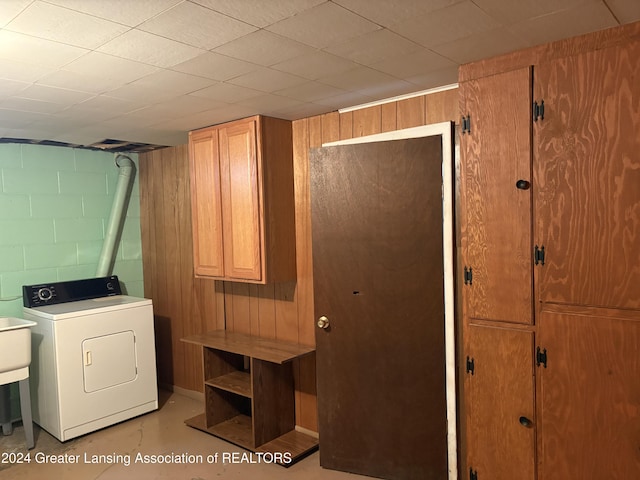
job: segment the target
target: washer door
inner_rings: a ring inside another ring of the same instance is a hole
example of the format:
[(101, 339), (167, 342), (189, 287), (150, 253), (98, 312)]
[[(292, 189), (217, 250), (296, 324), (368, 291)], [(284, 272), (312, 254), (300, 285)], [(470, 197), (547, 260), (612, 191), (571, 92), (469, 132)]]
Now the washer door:
[(122, 332), (86, 339), (82, 343), (84, 368), (84, 391), (88, 393), (94, 392), (135, 380), (137, 373), (137, 368), (134, 332), (130, 330)]

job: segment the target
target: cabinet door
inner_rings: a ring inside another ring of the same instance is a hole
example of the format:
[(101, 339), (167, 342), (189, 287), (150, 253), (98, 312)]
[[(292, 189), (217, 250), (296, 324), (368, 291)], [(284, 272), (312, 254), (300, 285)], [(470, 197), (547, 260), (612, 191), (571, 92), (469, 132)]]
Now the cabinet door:
[(257, 124), (254, 119), (219, 128), (220, 154), (221, 188), (224, 230), (224, 268), (226, 277), (233, 279), (242, 279), (260, 281), (262, 277), (262, 220), (262, 167), (256, 141)]
[(640, 323), (638, 312), (556, 306), (556, 311), (542, 311), (539, 320), (539, 346), (547, 350), (547, 368), (540, 368), (537, 374), (540, 380), (539, 399), (541, 449), (539, 469), (540, 478), (546, 480), (574, 480), (593, 479), (626, 480), (638, 477), (640, 466)]
[(464, 380), (467, 441), (467, 468), (477, 473), (479, 479), (504, 480), (533, 480), (535, 476), (535, 439), (533, 353), (533, 332), (471, 325), (467, 328), (466, 353), (473, 362), (473, 374), (467, 373)]
[(536, 122), (534, 129), (535, 161), (536, 241), (545, 246), (546, 256), (544, 266), (535, 269), (539, 300), (546, 302), (619, 308), (640, 308), (640, 135), (640, 61), (640, 41), (621, 46), (603, 49), (557, 60), (535, 67), (535, 98), (545, 102), (544, 120)]
[(190, 134), (189, 141), (190, 169), (192, 212), (192, 223), (194, 254), (194, 269), (196, 275), (220, 277), (224, 275), (222, 225), (222, 216), (220, 190), (220, 168), (218, 150), (218, 134), (216, 129), (208, 129)]
[(460, 87), (460, 97), (464, 99), (462, 115), (470, 115), (470, 132), (461, 134), (463, 200), (466, 249), (465, 265), (472, 270), (472, 282), (466, 287), (468, 317), (526, 324), (532, 323), (532, 256), (531, 233), (531, 191), (526, 183), (523, 188), (516, 188), (517, 181), (531, 182), (531, 68), (525, 68), (501, 74), (462, 83)]

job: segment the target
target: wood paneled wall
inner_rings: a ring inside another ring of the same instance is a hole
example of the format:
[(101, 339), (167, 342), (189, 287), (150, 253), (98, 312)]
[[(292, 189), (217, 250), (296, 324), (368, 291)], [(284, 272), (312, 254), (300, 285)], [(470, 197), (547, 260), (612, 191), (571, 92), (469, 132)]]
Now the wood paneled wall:
[[(180, 338), (189, 334), (224, 328), (233, 331), (297, 342), (307, 345), (315, 345), (315, 324), (313, 308), (313, 290), (308, 150), (327, 142), (458, 119), (458, 91), (454, 89), (345, 113), (334, 112), (293, 122), (297, 281), (266, 286), (195, 279), (193, 275), (189, 191), (188, 155), (186, 145), (140, 155), (141, 212), (145, 295), (153, 299), (156, 321), (159, 379), (161, 383), (202, 392), (202, 374), (199, 350), (180, 342)], [(298, 426), (317, 432), (317, 412), (315, 378), (315, 357), (302, 358), (294, 367), (296, 386), (296, 421)]]

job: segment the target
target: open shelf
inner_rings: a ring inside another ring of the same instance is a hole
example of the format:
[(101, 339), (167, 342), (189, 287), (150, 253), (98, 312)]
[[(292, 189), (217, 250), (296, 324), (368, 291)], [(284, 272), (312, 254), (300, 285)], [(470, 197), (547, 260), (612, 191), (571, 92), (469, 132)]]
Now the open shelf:
[[(205, 413), (184, 421), (186, 424), (254, 452), (287, 453), (291, 454), (291, 463), (283, 464), (287, 466), (318, 448), (318, 438), (295, 430), (295, 393), (292, 361), (313, 352), (313, 348), (285, 342), (222, 331), (216, 331), (209, 334), (191, 336), (181, 340), (201, 346), (204, 375)], [(249, 369), (245, 368), (247, 356), (249, 360)]]
[(241, 371), (236, 371), (205, 381), (205, 384), (217, 388), (233, 393), (249, 398), (252, 398), (251, 380), (251, 376), (249, 372)]

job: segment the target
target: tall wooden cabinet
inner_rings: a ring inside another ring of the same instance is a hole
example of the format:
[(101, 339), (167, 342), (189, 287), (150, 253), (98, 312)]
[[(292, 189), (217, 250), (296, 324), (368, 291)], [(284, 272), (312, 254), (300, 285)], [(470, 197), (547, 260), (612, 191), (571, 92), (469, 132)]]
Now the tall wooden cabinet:
[(189, 138), (194, 254), (194, 267), (196, 276), (263, 284), (296, 279), (292, 138), (290, 121), (260, 116), (249, 118), (190, 132)]
[(464, 377), (463, 410), (466, 433), (465, 478), (542, 480), (623, 479), (635, 478), (640, 470), (640, 128), (640, 23), (534, 48), (460, 68), (461, 113), (463, 117), (461, 177), (463, 312)]

